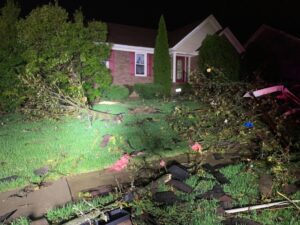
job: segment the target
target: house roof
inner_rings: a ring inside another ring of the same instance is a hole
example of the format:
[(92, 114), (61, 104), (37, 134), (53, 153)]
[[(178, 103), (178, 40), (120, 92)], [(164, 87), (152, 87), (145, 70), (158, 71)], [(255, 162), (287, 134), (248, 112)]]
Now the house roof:
[(264, 24), (252, 35), (245, 45), (248, 53), (253, 54), (260, 56), (264, 56), (262, 57), (273, 62), (276, 62), (271, 65), (272, 69), (276, 68), (276, 71), (281, 75), (280, 79), (292, 81), (300, 81), (300, 39), (285, 32), (274, 28)]
[(208, 16), (208, 17), (195, 27), (177, 43), (172, 47), (172, 50), (177, 52), (181, 52), (196, 53), (201, 46), (202, 42), (206, 37), (209, 34), (214, 34), (221, 30), (223, 26), (221, 26), (213, 15)]
[(139, 27), (124, 25), (111, 23), (107, 23), (108, 27), (108, 42), (116, 44), (120, 44), (138, 46), (147, 47), (151, 47), (153, 48), (155, 44), (156, 33), (157, 31), (153, 29)]
[(187, 35), (195, 28), (201, 23), (201, 21), (197, 21), (195, 22), (187, 25), (169, 32), (168, 31), (169, 42), (169, 46), (172, 47), (174, 46)]
[(262, 24), (257, 30), (248, 40), (244, 46), (246, 48), (253, 42), (254, 42), (260, 39), (270, 38), (271, 41), (272, 39), (272, 37), (279, 37), (284, 38), (291, 42), (297, 43), (298, 46), (300, 43), (300, 39), (294, 36), (283, 31), (272, 27), (265, 24)]
[[(195, 22), (175, 30), (168, 32), (169, 46), (172, 51), (182, 53), (195, 54), (201, 45), (203, 41), (208, 34), (213, 34), (222, 31), (222, 27), (213, 15), (209, 15), (208, 17), (201, 21), (195, 21)], [(154, 48), (157, 31), (153, 29), (124, 25), (111, 23), (107, 23), (108, 27), (108, 39), (107, 41), (116, 45), (126, 45), (128, 50), (129, 46), (134, 47)], [(244, 51), (243, 47), (227, 27), (222, 34), (228, 38), (228, 39), (237, 50), (240, 53)], [(121, 46), (118, 47), (123, 49), (123, 47)]]
[[(112, 23), (107, 23), (108, 27), (108, 39), (107, 41), (111, 43), (129, 45), (154, 48), (155, 44), (155, 40), (157, 32), (157, 30), (153, 29), (145, 28), (134, 26), (124, 25)], [(195, 28), (195, 27), (201, 23), (198, 21), (193, 23), (177, 29), (168, 32), (169, 46), (172, 47), (176, 44)]]

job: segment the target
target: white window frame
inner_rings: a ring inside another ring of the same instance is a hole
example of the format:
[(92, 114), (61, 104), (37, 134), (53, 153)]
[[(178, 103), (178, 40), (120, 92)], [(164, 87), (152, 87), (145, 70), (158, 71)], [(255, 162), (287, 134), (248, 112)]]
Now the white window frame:
[[(134, 59), (135, 57), (134, 68), (135, 72), (135, 76), (142, 77), (146, 77), (147, 75), (147, 53), (145, 52), (135, 52)], [(136, 64), (137, 66), (136, 58), (137, 60), (136, 56), (137, 54), (141, 54), (144, 55), (144, 74), (137, 74), (136, 71)]]

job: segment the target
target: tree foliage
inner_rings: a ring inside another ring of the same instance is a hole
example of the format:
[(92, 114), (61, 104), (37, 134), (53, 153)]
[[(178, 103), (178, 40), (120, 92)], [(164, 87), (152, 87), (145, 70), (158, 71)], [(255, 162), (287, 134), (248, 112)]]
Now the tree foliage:
[[(235, 80), (235, 81), (239, 79), (240, 63), (239, 56), (234, 47), (230, 44), (228, 40), (221, 36), (215, 35), (208, 35), (204, 40), (199, 50), (199, 68), (201, 72), (206, 72), (206, 68), (212, 68), (213, 72), (219, 71), (225, 74), (225, 76), (231, 80)], [(214, 67), (216, 70), (214, 71)]]
[(13, 111), (21, 103), (23, 98), (20, 93), (19, 86), (19, 81), (17, 76), (18, 70), (22, 62), (20, 55), (20, 47), (17, 42), (17, 31), (16, 24), (18, 20), (20, 9), (16, 3), (12, 0), (7, 0), (6, 4), (0, 11), (0, 76), (0, 111)]
[(164, 91), (166, 95), (169, 95), (171, 90), (171, 65), (169, 53), (169, 49), (167, 31), (165, 21), (163, 16), (162, 15), (159, 22), (158, 33), (156, 39), (155, 45), (154, 56), (154, 83), (157, 84), (161, 85), (164, 87)]
[[(87, 104), (85, 96), (90, 104), (99, 96), (103, 89), (107, 88), (111, 82), (111, 77), (108, 70), (102, 62), (108, 58), (110, 46), (105, 44), (106, 36), (106, 25), (100, 22), (89, 22), (85, 27), (83, 16), (80, 11), (76, 11), (74, 15), (74, 22), (68, 20), (69, 16), (66, 10), (57, 5), (48, 4), (35, 9), (24, 19), (20, 20), (18, 24), (18, 40), (23, 49), (22, 58), (25, 62), (25, 66), (20, 78), (27, 89), (26, 95), (27, 99), (26, 104), (30, 108), (42, 111), (49, 111), (57, 109), (57, 105), (63, 102), (57, 98), (49, 99), (48, 93), (55, 93), (71, 99), (75, 102), (82, 104)], [(41, 92), (43, 86), (48, 88), (50, 92)], [(41, 105), (41, 98), (46, 101)], [(39, 99), (36, 98), (39, 93)]]

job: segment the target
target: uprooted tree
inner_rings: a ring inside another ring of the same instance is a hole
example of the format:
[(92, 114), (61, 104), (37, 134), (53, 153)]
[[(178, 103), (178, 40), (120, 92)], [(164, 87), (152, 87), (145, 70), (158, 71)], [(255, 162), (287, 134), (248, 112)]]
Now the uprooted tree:
[(101, 94), (101, 92), (111, 84), (111, 77), (108, 70), (103, 62), (108, 58), (110, 50), (110, 46), (105, 43), (106, 39), (107, 29), (104, 23), (92, 21), (85, 26), (83, 16), (80, 11), (76, 11), (73, 18), (74, 23), (68, 19), (68, 12), (56, 4), (54, 5), (50, 4), (34, 9), (26, 18), (18, 22), (18, 40), (23, 50), (21, 55), (25, 65), (20, 75), (20, 79), (24, 87), (24, 94), (26, 97), (23, 110), (28, 113), (41, 116), (54, 116), (63, 113), (68, 109), (85, 109), (89, 110), (89, 106), (93, 104)]
[(14, 111), (19, 105), (22, 101), (22, 96), (18, 87), (20, 83), (17, 76), (18, 70), (22, 62), (20, 55), (20, 50), (19, 46), (17, 42), (17, 30), (16, 26), (18, 19), (20, 9), (16, 3), (12, 0), (7, 0), (6, 5), (0, 9), (0, 74), (0, 111)]

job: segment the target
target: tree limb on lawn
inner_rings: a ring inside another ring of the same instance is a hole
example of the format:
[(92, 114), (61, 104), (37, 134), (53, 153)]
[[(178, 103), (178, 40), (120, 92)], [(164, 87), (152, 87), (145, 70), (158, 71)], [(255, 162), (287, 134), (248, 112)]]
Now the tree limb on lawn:
[(299, 202), (300, 202), (300, 200), (291, 200), (291, 202), (287, 201), (283, 201), (270, 203), (259, 205), (257, 205), (245, 207), (233, 209), (225, 210), (225, 213), (229, 214), (233, 214), (236, 213), (249, 211), (261, 209), (264, 209), (277, 206), (283, 206), (293, 204)]

